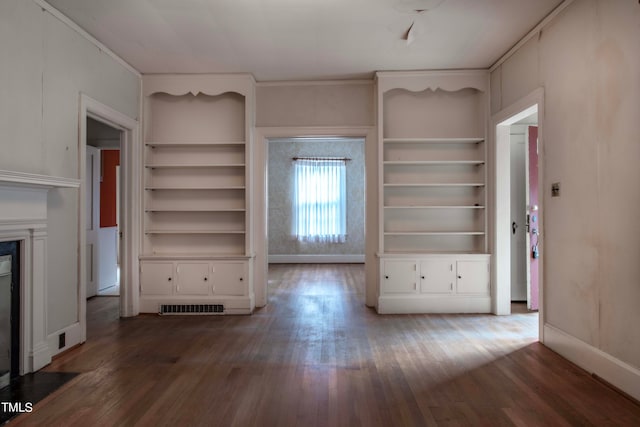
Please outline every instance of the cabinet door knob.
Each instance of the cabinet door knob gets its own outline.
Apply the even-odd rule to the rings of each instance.
[[[421,279],[425,279],[425,276],[423,275],[422,274]]]
[[[386,274],[385,279],[389,279],[389,276],[387,275]]]
[[[168,281],[172,281],[172,278],[170,277],[169,276]]]
[[[238,280],[243,281],[243,277],[239,277],[241,278]]]
[[[209,279],[206,277],[204,277],[204,281],[207,281]]]
[[[458,279],[462,279],[462,276],[460,275],[458,275]]]

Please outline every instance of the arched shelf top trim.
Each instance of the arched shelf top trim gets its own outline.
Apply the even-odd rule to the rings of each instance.
[[[208,96],[218,96],[229,93],[234,94],[238,94],[246,98],[246,95],[238,91],[231,90],[215,91],[198,90],[178,91],[173,91],[165,89],[161,89],[147,94],[145,92],[145,96],[151,96],[159,94],[165,94],[173,96],[182,96],[190,94],[194,96],[197,96],[201,94]]]
[[[246,74],[204,74],[200,75],[147,75],[143,76],[143,96],[148,97],[157,93],[164,93],[175,96],[180,96],[190,94],[196,96],[200,94],[211,96],[221,95],[225,93],[237,93],[247,98],[252,97],[255,89],[255,81],[252,75]]]
[[[421,92],[428,89],[435,91],[439,89],[450,92],[459,91],[465,89],[475,89],[481,92],[488,93],[489,87],[489,74],[487,70],[470,70],[468,71],[436,71],[392,72],[377,72],[376,76],[379,92],[384,93],[396,89],[402,89],[414,92]]]

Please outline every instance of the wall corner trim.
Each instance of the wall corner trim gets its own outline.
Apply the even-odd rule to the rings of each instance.
[[[492,65],[489,68],[489,72],[492,72],[505,62],[527,42],[536,35],[570,5],[572,4],[574,0],[565,0],[561,3],[546,16],[532,29]]]
[[[590,373],[594,374],[626,393],[635,399],[640,401],[640,369],[630,365],[597,348],[592,346],[549,324],[544,325],[544,345]]]
[[[139,79],[142,76],[140,72],[97,39],[86,31],[57,9],[50,4],[45,0],[33,0],[35,4],[42,8],[42,10],[47,12],[91,43],[100,50],[109,56],[129,71],[136,75]]]

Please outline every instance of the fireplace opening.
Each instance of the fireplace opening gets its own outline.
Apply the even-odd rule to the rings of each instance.
[[[20,244],[17,240],[9,242],[0,242],[0,388],[7,386],[11,380],[19,377],[20,361],[20,262]]]

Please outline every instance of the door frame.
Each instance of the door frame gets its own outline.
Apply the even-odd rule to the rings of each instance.
[[[375,249],[378,245],[377,238],[378,234],[377,223],[377,142],[374,126],[317,126],[315,127],[256,127],[253,150],[255,172],[253,176],[253,194],[251,198],[253,207],[253,231],[256,237],[254,241],[254,287],[256,306],[261,307],[266,305],[268,301],[267,289],[268,275],[268,140],[276,138],[319,137],[355,137],[364,139],[365,163],[365,304],[370,307],[376,307],[378,296],[378,273]]]
[[[85,192],[87,116],[122,131],[120,152],[122,176],[120,182],[120,218],[119,231],[123,234],[119,244],[121,253],[120,280],[120,317],[136,316],[139,312],[139,274],[138,267],[141,201],[140,170],[141,151],[139,141],[139,122],[88,96],[80,93],[78,159],[80,179],[78,222],[78,318],[80,326],[80,342],[86,342],[86,286],[84,282],[86,273],[85,263],[86,225]]]
[[[510,232],[511,228],[510,205],[510,179],[504,180],[505,176],[510,177],[510,125],[538,111],[538,148],[539,156],[538,161],[539,169],[538,182],[540,191],[539,204],[539,212],[543,212],[539,217],[539,247],[541,255],[539,259],[539,340],[543,343],[544,307],[543,291],[544,287],[544,193],[544,88],[539,88],[493,115],[491,119],[491,130],[494,140],[492,157],[494,162],[493,179],[494,186],[493,197],[493,216],[492,281],[493,285],[492,300],[492,310],[495,315],[507,315],[511,313],[510,302],[510,288],[511,268],[510,263],[511,251]]]
[[[86,221],[85,226],[93,221],[93,243],[85,227],[85,244],[84,255],[88,257],[87,250],[87,244],[94,244],[91,263],[93,269],[86,277],[91,276],[92,281],[86,279],[85,288],[87,293],[85,297],[97,296],[98,290],[99,265],[100,263],[95,254],[97,253],[99,244],[98,234],[100,209],[100,187],[99,178],[96,185],[95,171],[91,171],[91,177],[87,176],[89,171],[85,168],[85,178],[92,180],[91,186],[95,185],[99,188],[94,188],[91,192],[92,200],[85,199],[86,204],[91,206],[91,215],[93,216],[90,222],[88,216],[85,216]],[[91,149],[85,146],[85,155],[93,150],[94,153],[97,153],[98,159],[93,158],[91,167],[95,169],[96,167],[100,168],[100,161],[101,149],[92,146]],[[89,163],[89,159],[87,156],[86,168],[88,168]],[[89,286],[91,282],[93,288],[90,293]],[[95,220],[97,215],[98,221]]]

